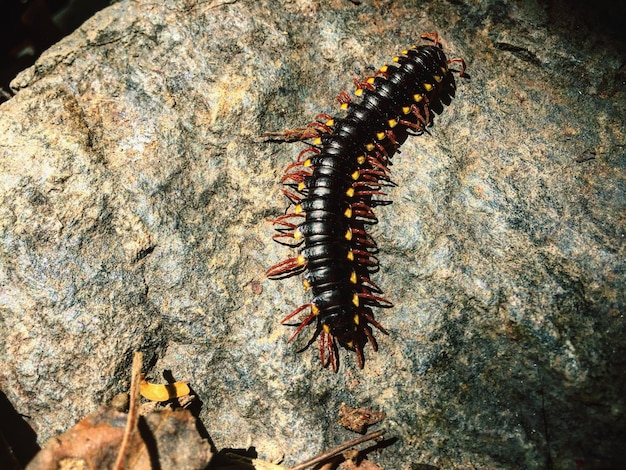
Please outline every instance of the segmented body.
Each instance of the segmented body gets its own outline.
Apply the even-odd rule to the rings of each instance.
[[[286,185],[284,192],[294,206],[293,211],[273,220],[279,233],[273,237],[280,242],[293,246],[303,246],[298,255],[268,268],[267,276],[275,280],[304,272],[304,286],[312,291],[312,299],[282,320],[284,324],[310,308],[309,313],[299,323],[289,342],[309,325],[315,323],[315,334],[311,341],[319,336],[322,365],[338,370],[338,344],[356,352],[360,368],[364,363],[363,347],[368,341],[376,351],[377,344],[372,332],[372,326],[386,334],[385,330],[374,318],[372,307],[392,307],[391,303],[381,296],[382,292],[369,277],[378,270],[377,245],[366,231],[366,226],[377,223],[372,207],[391,202],[380,199],[382,186],[392,184],[389,178],[390,159],[409,134],[420,135],[432,121],[434,111],[438,114],[454,95],[455,81],[448,67],[449,62],[440,48],[435,34],[422,35],[434,40],[436,44],[414,47],[393,58],[393,64],[383,66],[375,75],[357,84],[358,102],[352,101],[344,91],[337,97],[346,113],[342,119],[320,114],[303,138],[315,138],[313,145],[300,153],[296,162],[286,168],[282,182]]]

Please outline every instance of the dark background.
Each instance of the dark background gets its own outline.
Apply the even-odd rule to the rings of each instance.
[[[19,72],[33,64],[42,52],[67,35],[71,33],[96,12],[115,2],[110,0],[4,0],[0,9],[0,86],[2,90],[1,103],[10,97],[9,83]]]
[[[4,0],[0,17],[0,103],[11,97],[9,83],[18,73],[33,64],[42,52],[65,36],[71,33],[96,12],[115,2],[115,0]],[[574,30],[581,29],[589,31],[589,34],[605,34],[626,42],[626,0],[600,0],[592,3],[582,0],[552,0],[540,2],[549,14],[553,22]],[[502,8],[504,14],[509,7],[506,1],[496,1],[493,6]]]

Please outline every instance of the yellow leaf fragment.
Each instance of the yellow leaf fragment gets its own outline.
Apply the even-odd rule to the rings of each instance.
[[[149,400],[160,402],[182,397],[190,393],[190,388],[186,382],[176,382],[168,384],[153,384],[146,381],[142,380],[140,384],[140,392],[143,397]]]

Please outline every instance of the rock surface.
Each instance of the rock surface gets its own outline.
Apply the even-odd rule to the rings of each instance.
[[[127,387],[133,350],[152,358],[149,375],[157,380],[165,369],[189,383],[204,402],[201,418],[218,448],[253,446],[267,461],[284,454],[289,465],[354,436],[336,424],[340,403],[385,410],[387,435],[398,440],[370,458],[388,469],[443,468],[591,468],[625,461],[625,305],[626,79],[624,42],[590,21],[530,2],[409,2],[195,1],[138,2],[122,1],[99,13],[51,49],[11,83],[17,95],[0,108],[0,388],[37,433],[40,444],[68,427]],[[315,345],[299,355],[280,319],[307,299],[298,279],[266,281],[263,270],[292,252],[271,242],[272,228],[266,219],[285,211],[278,178],[303,145],[262,142],[261,133],[304,126],[319,113],[336,113],[336,92],[352,88],[353,76],[367,76],[425,31],[440,32],[448,56],[466,59],[471,80],[459,80],[456,100],[437,118],[430,135],[409,139],[394,159],[392,205],[376,209],[381,223],[371,230],[380,247],[381,271],[375,278],[396,306],[377,315],[390,334],[379,337],[380,353],[366,349],[366,369],[358,370],[354,356],[343,351],[340,374],[321,369]]]

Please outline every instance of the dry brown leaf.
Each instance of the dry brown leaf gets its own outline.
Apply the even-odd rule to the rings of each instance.
[[[359,457],[360,453],[358,450],[352,449],[343,453],[343,456],[346,460],[340,464],[339,467],[340,470],[382,470],[382,467],[372,462],[365,459],[359,461]]]
[[[157,464],[161,468],[175,468],[198,469],[205,468],[211,457],[210,444],[199,435],[196,426],[196,419],[188,410],[159,410],[140,418],[137,432],[130,437],[125,468],[135,470],[149,470]],[[126,425],[127,415],[109,406],[104,406],[90,414],[61,436],[51,439],[29,464],[27,470],[47,470],[52,468],[93,470],[112,467],[116,461]]]
[[[383,470],[382,467],[368,460],[364,460],[357,464],[352,461],[347,461],[340,464],[339,468],[342,470]]]
[[[385,419],[386,415],[385,411],[376,411],[369,408],[355,408],[342,403],[339,413],[339,424],[349,430],[363,434],[367,431],[367,427],[377,423]]]

